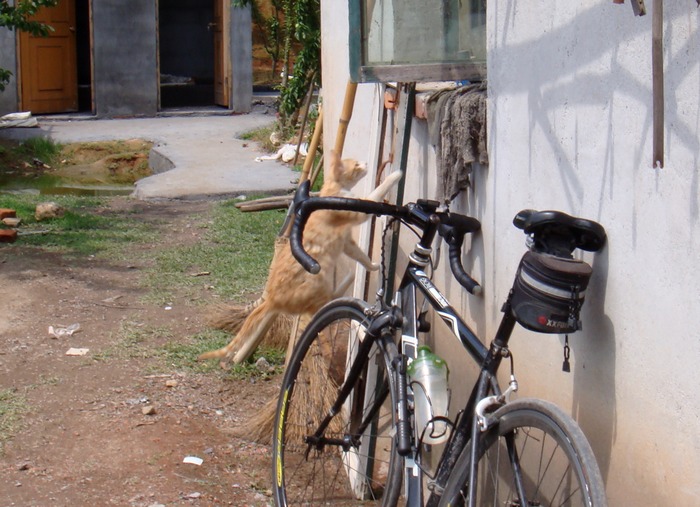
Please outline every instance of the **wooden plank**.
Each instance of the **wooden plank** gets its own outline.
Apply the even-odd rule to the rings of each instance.
[[[664,79],[663,56],[663,0],[654,0],[653,6],[652,29],[652,80],[653,108],[653,168],[664,168]]]

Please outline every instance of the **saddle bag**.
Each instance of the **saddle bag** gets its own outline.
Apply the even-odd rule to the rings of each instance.
[[[584,301],[585,292],[593,270],[590,265],[580,260],[564,258],[542,253],[528,251],[521,260],[511,292],[511,308],[514,316],[521,325],[530,330],[545,333],[570,333],[580,329],[579,313]]]

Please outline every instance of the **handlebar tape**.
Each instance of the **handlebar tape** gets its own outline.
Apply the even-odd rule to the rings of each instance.
[[[482,291],[481,286],[464,270],[461,259],[461,250],[465,234],[475,232],[480,229],[480,224],[478,220],[474,218],[455,214],[451,214],[442,218],[439,233],[445,240],[448,245],[448,256],[452,273],[460,285],[473,295],[479,295]]]
[[[303,249],[303,231],[310,213],[305,212],[304,205],[309,197],[310,182],[307,180],[299,186],[293,202],[294,210],[294,225],[291,230],[290,237],[290,245],[291,251],[296,260],[303,266],[306,271],[317,275],[320,271],[320,265]]]
[[[295,215],[294,226],[290,234],[290,248],[295,259],[309,272],[313,274],[318,274],[321,268],[317,261],[306,252],[303,246],[303,230],[311,213],[318,210],[353,211],[354,212],[402,217],[407,216],[408,212],[404,207],[379,202],[339,197],[309,197],[309,184],[308,180],[299,186],[294,199],[294,211]]]

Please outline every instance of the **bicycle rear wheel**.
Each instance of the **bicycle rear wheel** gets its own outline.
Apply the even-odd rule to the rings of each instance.
[[[299,339],[285,373],[277,409],[273,442],[273,486],[276,506],[306,505],[356,505],[362,501],[364,505],[395,505],[401,488],[402,464],[394,449],[394,439],[391,435],[395,422],[395,383],[390,363],[397,353],[394,343],[389,340],[378,340],[364,361],[361,374],[341,410],[334,414],[331,410],[366,330],[367,319],[365,315],[366,303],[353,299],[341,299],[328,304],[317,313]],[[327,415],[332,419],[320,436],[317,429]]]
[[[510,403],[497,410],[493,416],[499,421],[483,436],[479,450],[480,457],[478,467],[476,505],[511,506],[576,506],[603,507],[607,505],[603,480],[593,453],[583,433],[573,419],[551,403],[534,399],[522,399]],[[462,453],[446,486],[441,505],[462,505],[467,502],[469,451],[468,447]],[[521,499],[520,491],[524,492],[525,500]],[[520,467],[517,473],[514,463]]]

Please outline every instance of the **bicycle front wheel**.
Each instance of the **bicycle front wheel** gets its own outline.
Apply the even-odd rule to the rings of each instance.
[[[395,505],[401,488],[402,466],[394,448],[394,439],[391,435],[395,422],[395,385],[391,362],[397,351],[391,340],[378,340],[365,357],[358,359],[363,363],[362,372],[351,387],[350,393],[340,410],[332,410],[352,363],[356,358],[359,345],[365,338],[367,319],[365,313],[366,303],[353,299],[340,299],[328,304],[317,313],[299,339],[285,373],[277,409],[273,442],[273,486],[276,506],[306,505],[376,505]]]
[[[476,506],[572,506],[605,507],[607,503],[603,481],[596,460],[585,436],[573,419],[552,403],[534,399],[522,399],[510,403],[497,410],[493,415],[498,422],[483,435],[479,448],[480,455],[476,485]],[[441,505],[464,505],[467,501],[469,489],[468,479],[469,449],[463,451],[447,484]]]

